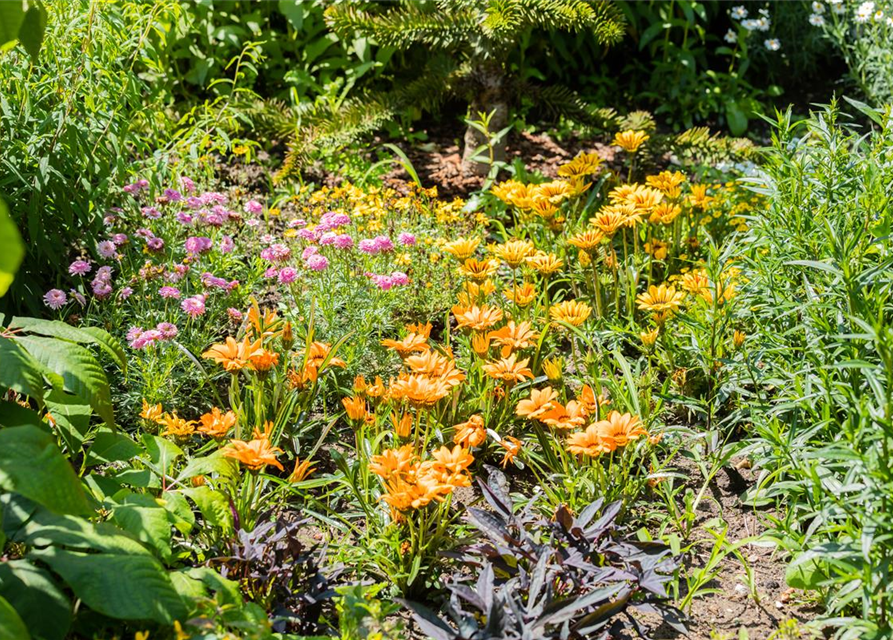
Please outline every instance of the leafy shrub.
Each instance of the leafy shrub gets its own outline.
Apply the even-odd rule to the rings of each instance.
[[[458,630],[422,605],[405,601],[424,633],[437,640],[473,638],[614,638],[625,626],[617,616],[637,611],[657,613],[684,634],[680,613],[667,604],[666,586],[677,566],[664,545],[617,539],[615,521],[621,506],[619,502],[604,507],[604,500],[597,500],[575,516],[561,506],[550,520],[535,514],[531,504],[517,512],[508,493],[507,478],[493,468],[487,483],[477,479],[491,510],[468,508],[468,517],[484,538],[464,548],[461,559],[464,566],[447,585],[451,595],[447,611]],[[630,617],[634,628],[641,631],[634,617]]]

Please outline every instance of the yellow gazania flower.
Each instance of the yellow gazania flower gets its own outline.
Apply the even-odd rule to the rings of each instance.
[[[643,344],[646,348],[652,347],[655,343],[659,335],[660,326],[658,326],[649,331],[644,331],[639,334],[641,340]]]
[[[628,218],[636,215],[635,208],[629,205],[609,205],[601,208],[597,214],[590,220],[589,224],[599,230],[606,236],[610,238],[622,227],[626,224]]]
[[[681,213],[681,207],[678,205],[666,202],[662,202],[655,206],[651,211],[649,219],[650,223],[671,224]]]
[[[564,263],[554,254],[541,251],[530,257],[526,258],[526,263],[533,268],[539,273],[544,276],[552,275],[561,269]]]
[[[555,321],[559,322],[563,322],[571,325],[577,327],[583,324],[591,314],[592,310],[590,306],[584,302],[573,300],[566,300],[551,307],[550,314]]]
[[[472,256],[481,242],[479,238],[459,238],[451,242],[446,243],[443,247],[443,251],[452,255],[461,261],[463,261]]]
[[[533,199],[544,199],[555,205],[559,204],[566,199],[572,194],[572,188],[567,182],[556,180],[549,182],[540,184],[530,188]]]
[[[659,204],[663,199],[663,195],[659,190],[644,186],[639,185],[626,199],[624,203],[632,205],[642,213],[647,213]]]
[[[702,296],[706,293],[709,295],[709,278],[706,269],[697,269],[687,272],[681,277],[680,282],[682,288],[693,295]]]
[[[516,415],[532,420],[538,419],[553,408],[558,398],[558,393],[550,387],[546,387],[540,390],[533,389],[529,398],[520,400],[516,407]]]
[[[154,405],[149,405],[144,397],[142,400],[142,410],[139,415],[143,418],[152,422],[158,422],[163,415],[163,410],[161,402]]]
[[[534,253],[535,248],[531,242],[522,240],[514,240],[497,246],[493,249],[493,253],[508,264],[513,269],[518,267],[529,256]]]
[[[294,468],[288,479],[289,482],[294,483],[301,482],[311,475],[315,470],[315,466],[312,465],[312,459],[307,459],[303,461],[296,457]]]
[[[560,357],[556,357],[552,358],[548,358],[543,361],[542,366],[543,371],[549,380],[555,382],[561,380],[563,373],[563,369],[564,363]]]
[[[166,414],[157,422],[166,427],[161,435],[171,435],[180,438],[188,436],[194,433],[196,422],[186,420],[178,416],[174,411],[172,415]]]
[[[346,397],[341,400],[349,419],[356,421],[364,421],[368,413],[365,399],[359,395],[351,398]]]
[[[526,378],[533,379],[533,374],[528,365],[530,363],[528,358],[518,361],[514,353],[506,358],[483,365],[483,369],[487,375],[495,379],[504,381],[510,384],[523,381]]]
[[[667,286],[665,283],[658,286],[652,285],[648,288],[647,292],[637,295],[638,308],[644,310],[653,312],[659,314],[671,314],[676,312],[684,299],[686,294],[682,291],[677,291],[674,286]]]
[[[707,194],[707,190],[708,186],[705,184],[698,184],[696,185],[691,185],[691,193],[689,196],[688,200],[691,205],[702,209],[715,199]]]
[[[646,177],[646,183],[651,186],[660,191],[669,198],[674,199],[678,198],[681,193],[681,186],[685,181],[685,176],[680,172],[663,171],[655,176],[650,176]]]
[[[534,285],[528,282],[523,283],[510,289],[506,289],[503,294],[508,300],[513,302],[522,308],[530,304],[535,298],[537,293]]]
[[[226,436],[231,428],[235,425],[237,418],[236,414],[230,409],[223,414],[219,408],[213,407],[211,412],[203,414],[199,419],[200,424],[197,428],[198,432],[213,438],[221,438]]]
[[[496,343],[502,346],[502,357],[508,357],[512,351],[529,347],[533,345],[538,337],[537,332],[531,329],[531,323],[527,321],[523,321],[517,324],[512,320],[499,330],[489,332],[489,338],[493,339]]]
[[[485,442],[487,434],[482,416],[478,413],[469,417],[469,419],[465,422],[454,425],[455,432],[453,438],[454,443],[468,449],[479,446]]]
[[[584,153],[579,155],[569,162],[559,167],[558,172],[559,176],[570,178],[579,178],[597,173],[599,170],[603,159],[596,153]]]
[[[664,260],[668,254],[668,244],[665,242],[655,238],[644,244],[644,249],[646,253],[653,256],[657,260]]]
[[[733,343],[736,348],[740,348],[744,343],[746,338],[746,334],[739,330],[735,330],[733,334]]]
[[[477,355],[482,358],[486,358],[489,352],[490,346],[490,335],[483,333],[475,333],[472,338],[472,348]]]
[[[467,258],[459,269],[459,273],[465,277],[478,282],[482,282],[497,272],[498,262],[493,260],[478,260],[474,258]]]
[[[529,208],[538,216],[546,220],[550,220],[554,217],[558,210],[558,206],[548,199],[542,198],[544,199],[533,200],[531,203]]]
[[[493,195],[502,201],[507,204],[513,204],[516,196],[519,195],[526,196],[526,185],[512,179],[495,184],[490,190]]]
[[[588,229],[576,234],[568,240],[568,243],[589,254],[594,254],[601,245],[605,237],[604,233],[599,229]]]
[[[503,318],[503,313],[501,309],[487,305],[479,306],[475,305],[468,309],[461,309],[453,308],[453,312],[456,318],[458,328],[468,328],[474,331],[483,331],[493,326]]]
[[[616,134],[612,144],[619,146],[625,151],[629,153],[634,153],[651,137],[643,131],[627,130]]]

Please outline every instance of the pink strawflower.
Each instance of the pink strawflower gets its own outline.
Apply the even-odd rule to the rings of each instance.
[[[401,245],[406,246],[410,246],[415,245],[417,241],[415,235],[411,233],[405,232],[401,232],[398,237],[398,241]]]
[[[245,221],[246,225],[252,228],[256,228],[262,225],[262,221],[254,218]]]
[[[133,289],[130,287],[124,287],[119,290],[118,294],[120,298],[125,299],[129,298],[133,293]]]
[[[289,222],[287,226],[290,228],[301,228],[306,226],[307,224],[306,220],[302,219],[294,219]]]
[[[399,271],[395,271],[391,273],[391,279],[394,285],[397,286],[408,285],[409,281],[407,274]]]
[[[263,205],[255,200],[250,200],[245,204],[244,208],[246,213],[253,214],[259,214],[263,212]]]
[[[348,249],[352,247],[354,243],[353,239],[350,235],[344,234],[339,234],[335,239],[333,243],[335,247],[343,249]]]
[[[275,267],[271,267],[266,269],[264,273],[264,277],[268,279],[278,278],[279,271]]]
[[[101,281],[110,282],[112,277],[113,269],[109,266],[102,266],[97,270],[96,274],[95,279]]]
[[[178,212],[175,217],[178,222],[184,226],[192,224],[193,220],[193,216],[186,212]]]
[[[180,290],[174,287],[168,286],[162,286],[159,290],[159,294],[162,298],[169,299],[179,299],[181,295]]]
[[[142,207],[141,211],[144,216],[150,219],[159,219],[162,214],[160,210],[153,206],[148,206],[146,207]]]
[[[305,263],[308,268],[315,271],[321,271],[325,270],[328,266],[328,260],[324,256],[316,254],[311,256],[307,259]]]
[[[331,231],[326,231],[328,232],[323,233],[319,240],[319,243],[324,246],[332,245],[339,234]]]
[[[362,239],[358,245],[358,249],[364,253],[371,255],[375,255],[379,252],[379,248],[375,240],[371,239]]]
[[[285,267],[279,271],[278,278],[280,283],[285,284],[289,284],[294,282],[297,278],[298,273],[296,269],[292,267]]]
[[[97,251],[102,258],[111,259],[115,258],[117,255],[117,248],[114,242],[110,240],[107,240],[97,243]]]
[[[51,289],[43,297],[45,305],[54,310],[57,310],[64,306],[67,302],[67,297],[64,291],[57,289]]]
[[[390,251],[394,249],[394,245],[390,238],[384,235],[380,235],[373,239],[374,242],[379,251],[385,252]]]
[[[178,328],[173,323],[167,322],[162,322],[156,325],[156,329],[160,334],[162,340],[168,340],[172,339],[177,336],[178,332]]]
[[[149,251],[155,253],[162,251],[164,248],[164,241],[160,238],[154,236],[146,239],[146,246]]]
[[[184,176],[180,178],[180,183],[184,191],[188,193],[195,191],[195,185],[194,181],[187,177]]]
[[[95,297],[101,299],[108,297],[112,292],[112,285],[106,280],[95,278],[91,284],[92,291]]]
[[[194,255],[208,252],[212,247],[212,241],[209,237],[191,236],[185,241],[185,248],[187,252]]]
[[[71,263],[69,267],[69,273],[72,275],[84,275],[89,273],[92,269],[92,267],[89,261],[78,259]]]
[[[226,254],[230,253],[234,250],[235,246],[234,239],[230,236],[226,235],[221,238],[219,244],[219,249],[221,253]]]
[[[123,233],[117,233],[110,237],[112,241],[116,246],[120,246],[128,243],[129,239],[127,235]]]
[[[204,314],[206,309],[205,300],[205,296],[201,294],[184,299],[181,303],[181,307],[184,312],[194,318]]]
[[[243,316],[242,312],[237,309],[231,307],[227,309],[228,315],[232,321],[237,322],[241,322]]]
[[[74,289],[69,290],[69,295],[83,308],[86,304],[86,299],[84,295]]]
[[[302,260],[306,261],[310,257],[319,253],[318,247],[311,245],[305,248],[302,252]]]
[[[178,202],[184,199],[180,192],[173,189],[168,188],[163,191],[163,196],[170,202]]]
[[[126,339],[128,342],[132,342],[138,338],[144,331],[143,327],[132,326],[126,334]]]

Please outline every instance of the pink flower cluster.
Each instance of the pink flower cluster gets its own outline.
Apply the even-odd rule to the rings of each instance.
[[[96,275],[92,281],[91,286],[94,296],[100,299],[102,299],[108,296],[112,293],[112,288],[111,284],[112,276],[112,268],[109,266],[102,266],[97,270]]]
[[[280,243],[275,243],[261,250],[261,258],[270,262],[281,262],[287,260],[291,255],[291,251],[289,247]]]
[[[395,271],[388,275],[379,275],[368,272],[364,274],[369,278],[382,290],[387,291],[396,286],[408,285],[409,281],[407,274],[399,271]]]
[[[201,280],[204,287],[208,288],[215,287],[226,291],[230,291],[238,287],[239,283],[237,280],[229,281],[223,278],[215,276],[209,272],[204,272],[201,276]]]
[[[202,254],[209,252],[213,246],[211,238],[200,236],[189,236],[185,242],[185,248],[188,253],[193,255]]]
[[[143,189],[148,189],[149,185],[149,181],[145,179],[140,179],[135,182],[127,185],[122,188],[124,192],[135,196],[139,194]]]
[[[381,235],[371,239],[364,239],[359,242],[358,247],[360,251],[370,255],[375,255],[382,252],[388,252],[394,250],[394,244],[388,236]]]
[[[184,299],[181,303],[181,308],[185,313],[193,318],[203,315],[206,309],[205,301],[206,299],[204,294],[200,294]]]
[[[161,322],[153,329],[145,330],[141,327],[133,327],[127,332],[126,337],[131,348],[142,350],[157,343],[170,340],[177,336],[178,332],[178,328],[174,324],[167,322]]]
[[[351,218],[345,214],[330,211],[322,215],[316,229],[322,232],[330,231],[347,225],[351,223]]]

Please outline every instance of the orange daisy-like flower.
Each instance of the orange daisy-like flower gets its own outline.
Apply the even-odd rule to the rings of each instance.
[[[625,151],[629,153],[634,153],[651,137],[643,131],[629,130],[616,133],[613,144],[619,146]]]
[[[592,310],[590,306],[584,302],[573,300],[565,300],[558,304],[551,307],[550,314],[555,321],[569,324],[576,327],[580,326],[588,319],[591,314]]]
[[[322,369],[324,364],[327,367],[334,367],[345,368],[348,364],[342,359],[331,355],[332,348],[329,344],[321,342],[312,342],[306,355],[306,363],[318,369]],[[298,354],[303,356],[305,351],[303,350]]]
[[[507,289],[502,293],[506,298],[523,308],[530,304],[536,297],[537,292],[533,284],[526,282],[517,286],[516,286],[511,289]]]
[[[605,237],[604,233],[598,229],[585,230],[575,235],[568,240],[568,243],[590,254],[594,253],[601,245]]]
[[[629,205],[608,205],[601,208],[594,217],[590,219],[589,224],[603,233],[606,237],[610,238],[621,228],[625,225],[627,220],[630,215],[635,215],[635,208]]]
[[[488,334],[480,333],[475,333],[472,337],[472,347],[474,351],[479,357],[484,358],[488,355],[491,341]]]
[[[506,436],[500,441],[500,445],[506,450],[501,465],[504,469],[509,463],[514,463],[514,459],[520,452],[523,445],[521,441],[511,436]]]
[[[248,332],[259,339],[275,335],[281,322],[274,310],[261,312],[257,302],[254,300],[247,313],[248,327]]]
[[[397,449],[391,449],[385,450],[379,455],[372,456],[369,466],[370,472],[387,480],[395,476],[403,475],[410,471],[413,466],[413,462],[415,457],[413,446],[409,443]]]
[[[558,206],[548,199],[544,198],[534,199],[530,202],[530,208],[533,212],[533,213],[547,221],[552,219],[558,211]]]
[[[356,421],[364,421],[368,413],[365,399],[361,396],[356,396],[351,398],[346,397],[341,400],[349,419]]]
[[[650,285],[647,292],[637,295],[638,308],[660,314],[670,314],[676,312],[681,304],[685,297],[685,293],[665,284],[658,285],[660,286]]]
[[[427,342],[428,338],[424,334],[410,333],[401,340],[386,339],[381,341],[382,346],[392,350],[396,351],[401,358],[405,358],[412,353],[429,351],[430,347]]]
[[[498,262],[494,260],[479,260],[475,258],[467,258],[459,268],[459,273],[463,276],[477,282],[481,282],[487,279],[494,274],[495,274],[498,268]]]
[[[473,415],[465,422],[454,425],[455,432],[453,438],[453,442],[466,448],[471,448],[476,447],[484,443],[487,435],[482,416],[478,414]]]
[[[516,415],[530,419],[538,419],[544,414],[554,408],[556,402],[558,398],[558,393],[550,387],[546,387],[542,389],[533,389],[529,398],[525,399],[519,401],[516,407]]]
[[[427,339],[429,339],[432,328],[432,324],[428,322],[424,324],[418,323],[411,323],[406,325],[406,329],[408,333],[412,333],[420,335]]]
[[[254,342],[246,335],[242,342],[237,342],[233,337],[227,337],[225,343],[216,344],[202,354],[202,358],[211,359],[223,366],[226,371],[235,372],[240,370],[249,364],[250,358],[261,351],[261,344],[260,339]]]
[[[663,171],[655,176],[649,176],[645,179],[647,184],[660,191],[669,198],[673,199],[678,198],[681,192],[681,186],[685,181],[685,176],[680,172]]]
[[[624,446],[643,436],[648,436],[647,432],[637,416],[627,413],[621,414],[617,411],[612,411],[605,420],[593,424],[598,430],[599,438],[608,443],[613,443],[614,448]]]
[[[458,259],[463,261],[472,256],[481,242],[479,238],[459,238],[451,242],[446,243],[442,249],[444,252],[452,255]]]
[[[279,360],[279,354],[273,351],[261,349],[250,357],[249,362],[250,369],[260,372],[267,372],[277,364]]]
[[[397,400],[404,400],[416,407],[423,408],[432,406],[449,394],[452,387],[444,381],[439,379],[433,379],[421,374],[401,374],[399,378],[391,383],[388,393],[390,398]]]
[[[493,253],[508,264],[513,269],[521,265],[527,257],[534,253],[535,247],[531,242],[522,240],[514,240],[497,246],[493,249]]]
[[[211,411],[200,416],[199,420],[200,424],[197,428],[198,432],[213,438],[221,438],[226,436],[236,423],[237,417],[233,411],[229,410],[224,413],[217,407],[213,407]]]
[[[598,397],[590,385],[584,385],[581,389],[577,399],[586,409],[589,414],[597,416],[599,408],[610,405],[611,401],[604,389]]]
[[[413,424],[413,416],[409,413],[405,413],[400,417],[396,412],[392,412],[391,417],[396,435],[400,438],[409,438]]]
[[[514,353],[506,358],[483,365],[483,370],[492,378],[506,382],[510,384],[523,381],[526,378],[533,379],[533,374],[531,370],[528,366],[529,362],[528,358],[518,361]]]
[[[565,405],[556,403],[552,409],[542,414],[539,419],[542,422],[557,429],[568,430],[578,428],[585,424],[587,418],[589,413],[584,404],[575,400],[571,400]]]
[[[161,402],[151,406],[143,397],[142,402],[142,410],[139,415],[143,418],[152,422],[158,422],[164,414]]]
[[[559,167],[558,172],[559,176],[570,178],[580,178],[597,173],[599,170],[603,159],[596,153],[583,153],[574,158],[573,160]]]
[[[406,366],[414,373],[424,374],[432,378],[437,378],[451,387],[455,387],[466,379],[464,373],[456,368],[455,361],[450,357],[431,351],[421,354],[407,357],[405,361]]]
[[[649,222],[657,224],[663,224],[667,225],[672,223],[681,213],[681,208],[679,205],[666,202],[662,202],[655,206],[651,211],[649,219]]]
[[[535,344],[539,334],[531,329],[531,323],[527,321],[523,321],[517,324],[512,320],[499,330],[489,332],[489,337],[502,347],[502,357],[508,357],[512,351],[529,347]]]
[[[583,455],[591,457],[597,457],[603,454],[612,452],[617,446],[612,443],[602,441],[599,435],[599,430],[596,424],[593,423],[583,431],[571,434],[567,440],[567,450],[571,453],[577,455]]]
[[[288,478],[289,482],[294,483],[301,482],[311,475],[315,471],[315,467],[312,464],[312,459],[307,459],[301,462],[299,458],[295,458],[295,465],[293,471]]]
[[[172,415],[166,414],[158,420],[158,424],[165,426],[165,429],[161,435],[169,435],[180,438],[186,437],[195,432],[196,421],[188,421],[178,416],[174,411]]]
[[[235,459],[241,464],[251,470],[259,470],[268,465],[272,465],[283,471],[283,467],[276,457],[284,452],[279,448],[273,446],[267,437],[256,437],[250,441],[232,440],[229,445],[222,450],[224,456]]]
[[[458,309],[454,306],[453,311],[459,328],[468,328],[474,331],[483,331],[493,326],[503,318],[503,313],[501,309],[487,305],[479,307],[475,305],[468,309]]]

